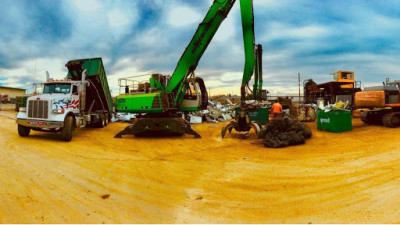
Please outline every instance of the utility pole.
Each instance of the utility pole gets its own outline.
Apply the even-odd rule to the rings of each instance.
[[[298,85],[299,91],[298,89],[299,93],[298,98],[299,96],[298,100],[299,104],[300,104],[300,73],[298,73]]]

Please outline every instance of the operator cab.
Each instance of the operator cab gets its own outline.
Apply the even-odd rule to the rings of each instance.
[[[333,73],[334,81],[337,82],[354,82],[354,72],[352,71],[338,71]]]
[[[341,85],[341,88],[353,88],[354,86],[355,79],[354,72],[352,71],[337,71],[333,73],[333,76],[334,82],[338,82],[349,83],[351,82],[351,84]]]

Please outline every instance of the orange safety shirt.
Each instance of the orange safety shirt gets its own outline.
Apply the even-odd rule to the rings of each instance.
[[[273,111],[273,113],[280,113],[282,111],[282,107],[280,103],[274,103],[272,107]]]

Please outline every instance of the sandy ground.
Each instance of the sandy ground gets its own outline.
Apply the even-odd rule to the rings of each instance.
[[[16,108],[15,104],[4,104],[0,103],[0,111],[15,111],[15,106]]]
[[[64,143],[58,134],[34,132],[28,138],[20,138],[17,133],[17,126],[10,113],[0,111],[0,223],[7,223],[400,223],[400,138],[400,130],[374,126],[365,126],[358,120],[354,120],[354,131],[336,134],[317,131],[315,123],[307,123],[313,130],[315,136],[304,145],[279,149],[264,148],[261,140],[256,139],[253,133],[249,139],[240,139],[238,134],[227,135],[226,139],[220,139],[220,130],[224,123],[198,125],[193,128],[202,135],[203,139],[194,139],[190,136],[179,138],[141,138],[129,137],[114,140],[113,135],[125,127],[124,123],[114,123],[102,129],[81,129],[74,132],[72,143]]]

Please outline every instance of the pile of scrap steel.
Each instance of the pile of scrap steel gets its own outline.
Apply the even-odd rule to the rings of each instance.
[[[228,100],[227,104],[222,104],[218,101],[209,100],[208,103],[207,109],[199,111],[188,113],[185,118],[188,121],[192,124],[195,124],[205,122],[215,123],[227,121],[232,119],[235,115],[235,108],[238,107],[238,103],[234,104]],[[116,113],[112,119],[112,122],[118,121],[127,122],[132,122],[136,118],[136,114],[132,113],[122,113],[118,112],[120,113]]]
[[[290,111],[290,116],[291,116],[302,122],[314,122],[317,116],[316,114],[317,110],[317,105],[315,104],[297,104],[299,105],[294,105],[290,106],[289,113]]]
[[[290,111],[290,116],[302,122],[313,122],[316,120],[317,116],[317,111],[318,109],[325,110],[348,110],[350,109],[350,105],[349,101],[339,101],[333,104],[330,104],[325,106],[323,102],[323,101],[319,102],[318,101],[318,105],[314,104],[299,104],[290,106],[289,113]]]
[[[119,112],[117,113],[116,113],[112,116],[111,121],[112,122],[118,122],[116,121],[125,122],[133,122],[136,117],[136,114],[132,113],[123,113]]]
[[[344,101],[346,102],[340,101],[337,102],[333,104],[323,105],[323,103],[319,104],[318,107],[319,109],[324,110],[350,110],[350,106],[349,101]]]
[[[305,124],[293,118],[286,116],[277,118],[270,121],[265,127],[259,137],[265,138],[263,142],[266,147],[275,148],[279,148],[294,145],[304,144],[306,139],[311,138],[312,132],[310,128]]]
[[[233,104],[232,102],[228,102],[228,104],[223,105],[220,103],[209,100],[208,103],[207,109],[204,110],[191,113],[188,115],[190,119],[190,123],[191,123],[214,122],[212,123],[222,122],[230,120],[234,117],[235,109],[237,106],[237,104]]]

